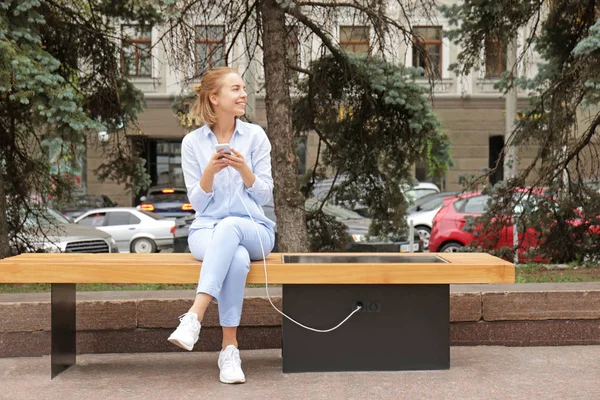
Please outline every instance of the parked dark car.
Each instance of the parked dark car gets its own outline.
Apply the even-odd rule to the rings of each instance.
[[[357,212],[346,208],[340,205],[336,205],[331,203],[326,203],[321,209],[326,215],[335,217],[339,221],[346,225],[349,238],[348,244],[344,250],[347,252],[411,252],[409,238],[399,238],[382,240],[371,238],[367,238],[368,230],[371,223],[371,219],[363,216]],[[413,252],[423,252],[422,243],[416,231],[414,231]],[[307,211],[319,206],[321,202],[312,197],[305,202],[305,208]]]
[[[348,228],[348,233],[351,239],[345,251],[352,252],[410,252],[410,244],[408,240],[396,240],[390,241],[366,240],[365,235],[367,234],[370,223],[370,219],[361,216],[355,212],[333,204],[328,204],[322,208],[327,215],[333,216],[345,224]],[[195,217],[194,216],[185,218],[186,225],[180,224],[175,231],[175,252],[189,252],[188,241],[187,243],[189,229]],[[271,220],[276,222],[273,202],[270,202],[263,206],[264,214]],[[423,252],[423,246],[417,232],[415,232],[413,244],[413,252]],[[275,244],[273,252],[278,252],[278,234],[276,225],[275,230]],[[314,205],[314,200],[308,200],[305,205],[307,210]]]
[[[175,230],[174,248],[174,252],[179,253],[190,252],[188,244],[188,237],[189,229],[195,218],[195,216],[187,216],[187,217],[178,219],[176,222],[177,226]],[[275,222],[276,218],[274,210],[274,204],[271,202],[262,207],[266,217]],[[273,252],[278,252],[278,237],[277,228],[275,225],[275,242]]]
[[[146,196],[141,197],[141,202],[139,209],[162,215],[166,217],[176,217],[174,218],[186,217],[195,215],[195,212],[187,196],[187,189],[184,187],[168,187],[159,186],[149,188]]]
[[[73,219],[75,219],[87,211],[92,209],[116,207],[118,204],[105,195],[81,195],[73,198],[73,201],[60,208],[61,213]]]

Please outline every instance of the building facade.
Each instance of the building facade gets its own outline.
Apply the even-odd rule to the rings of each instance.
[[[481,68],[465,76],[457,76],[448,69],[455,62],[460,49],[443,34],[449,27],[448,22],[439,16],[434,22],[416,17],[411,21],[416,40],[421,42],[427,55],[401,41],[393,45],[392,58],[407,65],[423,68],[424,74],[418,83],[429,88],[431,76],[435,81],[431,103],[433,110],[440,120],[443,129],[450,137],[454,164],[444,177],[435,181],[445,190],[458,190],[460,175],[480,173],[482,169],[495,165],[504,144],[505,126],[505,99],[494,87],[502,72],[506,70],[506,46],[494,41],[486,43]],[[139,115],[139,128],[128,137],[144,159],[153,185],[184,185],[181,164],[181,140],[191,128],[182,127],[171,107],[174,97],[189,90],[192,84],[182,72],[183,68],[175,68],[168,62],[169,52],[162,46],[153,46],[162,34],[160,26],[141,30],[137,25],[122,25],[123,37],[122,70],[143,93],[148,107]],[[248,119],[267,128],[264,96],[264,79],[259,62],[260,54],[253,60],[244,57],[244,45],[235,43],[226,59],[224,50],[233,39],[216,15],[213,23],[195,26],[194,49],[189,56],[196,71],[219,65],[230,65],[243,75],[248,87]],[[373,53],[374,28],[342,17],[338,24],[331,25],[330,32],[344,51],[359,54]],[[134,205],[140,197],[125,192],[123,186],[109,182],[99,183],[92,171],[102,162],[102,144],[87,147],[85,186],[88,194],[105,194],[121,205]],[[310,60],[319,55],[320,42],[312,36],[304,36],[292,27],[288,51],[291,61],[301,66],[307,66]],[[299,141],[300,172],[314,164],[318,137],[313,133]],[[520,74],[534,76],[536,57],[533,53],[529,58],[520,60],[518,68]],[[415,165],[415,178],[421,181],[431,181],[424,161]],[[519,93],[520,108],[527,105],[527,93]],[[500,171],[493,179],[503,179]]]

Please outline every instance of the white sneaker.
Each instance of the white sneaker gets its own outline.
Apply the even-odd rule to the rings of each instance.
[[[220,352],[218,363],[220,370],[220,382],[229,384],[236,383],[245,383],[245,376],[241,367],[241,361],[238,349],[233,345],[228,345],[225,349]]]
[[[201,325],[198,319],[198,314],[189,312],[179,317],[180,323],[176,330],[172,333],[168,339],[168,341],[186,350],[191,351],[194,345],[198,340]]]

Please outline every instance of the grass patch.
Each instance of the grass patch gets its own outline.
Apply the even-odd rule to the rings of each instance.
[[[527,264],[516,268],[516,283],[520,283],[569,282],[600,282],[600,265],[586,267],[570,265],[565,267],[557,268],[556,267],[550,268],[543,264]]]

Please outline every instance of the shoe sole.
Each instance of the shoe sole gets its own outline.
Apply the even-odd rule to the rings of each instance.
[[[242,380],[230,380],[232,381],[226,380],[220,377],[220,381],[225,384],[240,384],[245,383],[245,378]]]
[[[174,338],[169,337],[167,340],[171,343],[179,347],[188,351],[192,351],[193,347],[194,346],[188,346],[184,344],[178,340]]]

